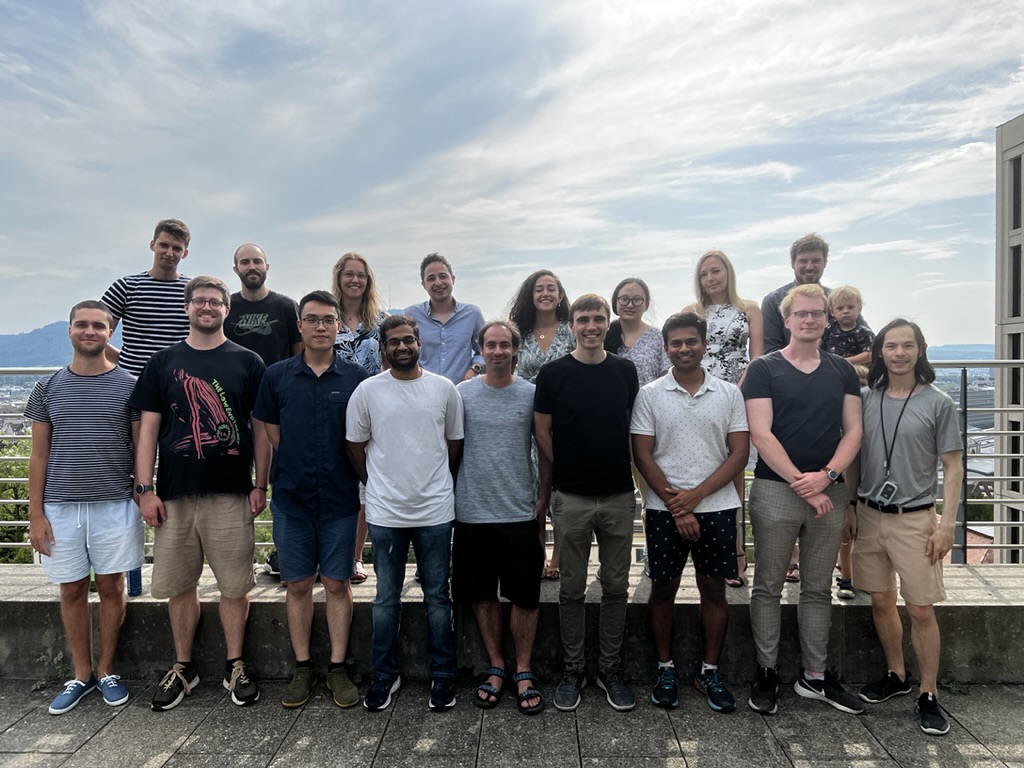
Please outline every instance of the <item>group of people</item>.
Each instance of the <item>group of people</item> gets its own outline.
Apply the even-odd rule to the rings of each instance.
[[[692,556],[700,598],[704,655],[691,680],[715,712],[736,709],[718,668],[728,624],[726,585],[744,584],[744,470],[753,447],[758,455],[748,505],[756,553],[750,609],[758,665],[747,705],[767,715],[778,711],[780,599],[799,541],[801,670],[794,692],[847,712],[912,691],[904,662],[896,582],[907,605],[920,672],[919,719],[925,733],[949,730],[935,697],[940,640],[933,605],[943,599],[941,561],[952,545],[960,477],[960,439],[953,402],[935,387],[922,332],[909,320],[894,319],[874,337],[861,316],[860,292],[820,286],[829,247],[817,234],[798,239],[790,250],[795,279],[757,303],[738,297],[735,270],[721,250],[702,255],[695,274],[696,302],[655,328],[645,322],[651,291],[639,277],[622,280],[609,301],[589,292],[570,302],[558,276],[546,269],[528,276],[510,304],[508,319],[486,321],[478,307],[455,300],[453,266],[436,252],[423,259],[419,275],[428,300],[388,316],[366,257],[348,252],[334,265],[331,287],[294,300],[268,290],[268,256],[253,243],[236,249],[233,268],[242,286],[234,295],[219,277],[180,275],[191,235],[182,221],[166,219],[154,231],[152,268],[116,281],[99,301],[81,301],[70,311],[71,364],[38,384],[31,397],[30,538],[50,579],[58,583],[75,674],[49,707],[52,714],[67,712],[94,689],[115,707],[128,701],[128,689],[113,669],[117,636],[125,615],[124,572],[142,565],[143,521],[154,529],[152,595],[167,599],[176,659],[158,685],[151,706],[158,712],[176,707],[200,682],[191,651],[199,613],[198,584],[205,560],[216,578],[226,651],[223,685],[238,706],[258,702],[260,692],[243,656],[254,548],[253,518],[269,503],[296,669],[281,704],[302,707],[322,677],[311,648],[314,582],[324,584],[330,650],[324,680],[337,706],[385,710],[401,686],[401,597],[411,545],[424,598],[433,711],[456,705],[453,600],[472,606],[490,665],[471,699],[478,708],[494,708],[508,688],[523,714],[541,713],[546,702],[531,664],[542,578],[557,578],[564,670],[551,698],[558,710],[575,710],[587,681],[585,595],[592,544],[596,539],[601,593],[596,683],[614,710],[629,711],[637,703],[622,661],[637,489],[641,490],[651,587],[649,611],[658,663],[650,700],[656,707],[678,707],[679,677],[671,654],[675,598],[685,564]],[[832,676],[827,661],[832,575],[844,538],[853,542],[852,584],[869,593],[888,670],[854,697]],[[373,546],[372,681],[361,697],[347,666],[353,583],[366,581],[362,552],[367,534]],[[90,569],[100,595],[100,649],[93,666],[87,604]],[[514,659],[503,656],[504,616],[499,596],[508,601]],[[942,521],[934,508],[939,461],[944,469]],[[556,544],[548,560],[545,544],[549,515]],[[869,363],[864,391],[852,363]],[[117,323],[123,326],[123,348],[109,344]]]

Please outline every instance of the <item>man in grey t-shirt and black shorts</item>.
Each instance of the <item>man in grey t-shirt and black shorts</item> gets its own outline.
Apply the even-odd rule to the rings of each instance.
[[[516,655],[515,683],[519,710],[528,715],[539,713],[545,706],[530,665],[537,624],[541,573],[544,555],[542,544],[544,518],[551,492],[549,463],[541,461],[539,496],[535,493],[531,457],[534,385],[513,375],[522,336],[512,323],[492,320],[483,327],[478,338],[487,369],[483,376],[462,382],[456,387],[463,401],[465,442],[456,488],[456,518],[453,553],[453,589],[455,601],[472,603],[490,665],[486,680],[478,687],[473,704],[486,710],[497,706],[507,674],[502,653],[502,610],[497,591],[512,603],[510,624]]]

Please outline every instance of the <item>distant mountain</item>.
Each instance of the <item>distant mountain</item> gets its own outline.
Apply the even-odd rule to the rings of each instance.
[[[0,335],[0,368],[9,367],[57,367],[69,363],[72,351],[68,337],[68,324],[66,320],[61,320],[26,333]],[[114,344],[120,347],[121,339],[120,327],[114,334]]]
[[[927,351],[929,359],[934,360],[991,360],[995,358],[994,344],[950,344],[952,345],[929,346]]]

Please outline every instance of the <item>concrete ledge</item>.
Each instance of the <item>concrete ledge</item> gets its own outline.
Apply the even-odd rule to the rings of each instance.
[[[1019,628],[1024,625],[1024,566],[946,566],[947,602],[936,607],[943,636],[942,676],[963,683],[1019,683],[1024,681],[1024,644],[1020,643]],[[64,678],[69,661],[60,616],[58,587],[48,583],[37,566],[0,565],[0,601],[4,605],[0,628],[0,677],[28,679]],[[286,625],[283,585],[261,573],[253,593],[245,656],[260,679],[285,679],[291,675],[293,660]],[[145,595],[130,600],[119,647],[117,670],[126,678],[147,679],[160,676],[174,659],[166,605]],[[860,593],[854,601],[834,601],[829,656],[832,667],[846,681],[863,682],[876,678],[885,666],[871,621],[869,597]],[[646,681],[655,665],[645,607],[650,585],[638,565],[632,573],[624,654],[628,678]],[[749,616],[749,589],[728,590],[731,624],[721,666],[734,681],[751,678],[755,662]],[[425,626],[421,592],[408,570],[402,619],[403,676],[426,680]],[[561,649],[558,630],[558,584],[544,583],[533,669],[545,681],[557,680],[561,672]],[[203,677],[221,674],[224,652],[212,575],[207,572],[201,585],[202,615],[195,643],[195,659]],[[691,575],[685,575],[677,604],[674,658],[685,668],[701,659],[697,591]],[[358,676],[365,680],[370,669],[371,605],[374,593],[373,573],[364,585],[354,586],[355,608],[349,654]],[[488,667],[470,607],[456,607],[460,675],[467,678]],[[784,593],[780,672],[785,679],[795,679],[799,663],[799,643],[796,630],[799,585],[787,585]],[[327,646],[322,588],[315,591],[314,659],[324,664]],[[588,637],[597,637],[600,588],[593,569],[587,595]],[[596,670],[596,642],[588,646],[588,667]],[[909,668],[914,669],[913,654],[909,647],[909,623],[904,615]],[[98,618],[98,599],[92,595],[94,623]],[[506,658],[511,658],[511,642],[506,638]],[[148,565],[143,584],[148,585]]]

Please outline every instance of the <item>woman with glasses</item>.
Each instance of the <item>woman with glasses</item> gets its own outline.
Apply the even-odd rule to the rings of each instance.
[[[762,315],[758,303],[738,297],[735,270],[726,254],[719,250],[712,250],[703,254],[697,262],[694,279],[695,302],[682,310],[697,313],[707,321],[707,349],[702,365],[708,373],[720,379],[739,386],[751,359],[761,356],[764,352]],[[745,515],[737,516],[737,542],[738,578],[725,580],[728,586],[738,588],[745,584],[746,561],[743,530],[743,522]],[[744,499],[744,473],[740,473],[735,482],[740,499]],[[756,461],[756,453],[751,446],[751,461]]]
[[[557,276],[549,270],[541,269],[529,275],[520,286],[509,307],[509,320],[517,326],[522,336],[522,340],[517,358],[516,373],[533,384],[542,366],[571,352],[576,346],[575,336],[569,328],[569,303],[563,286]],[[558,543],[555,536],[551,556],[546,562],[542,574],[544,580],[556,580],[560,579]],[[538,461],[534,453],[534,465]]]
[[[341,359],[360,365],[372,376],[381,372],[382,363],[379,328],[380,324],[387,315],[383,308],[383,302],[377,290],[373,272],[364,256],[351,252],[343,255],[335,264],[332,271],[332,293],[341,308],[339,328],[334,346]],[[367,536],[367,527],[363,503],[364,487],[360,485],[360,507],[355,544],[356,560],[351,583],[360,584],[366,581],[368,575],[361,559]]]
[[[604,345],[606,350],[632,361],[636,367],[641,387],[664,374],[670,366],[660,330],[642,320],[650,307],[651,297],[649,287],[642,279],[631,277],[620,282],[612,293],[611,310],[619,318],[610,324]]]

